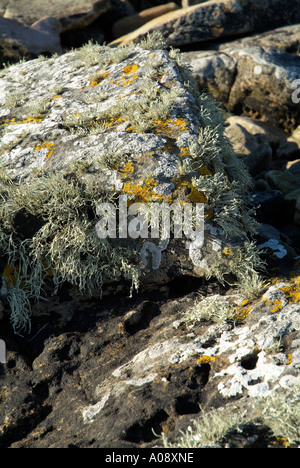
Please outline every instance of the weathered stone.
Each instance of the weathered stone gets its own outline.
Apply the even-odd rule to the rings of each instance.
[[[267,173],[266,178],[269,183],[274,189],[279,190],[285,195],[300,187],[300,177],[288,171],[271,170]]]
[[[292,54],[300,55],[300,31],[299,24],[294,24],[289,26],[285,26],[261,33],[239,38],[239,39],[212,45],[212,48],[221,51],[228,48],[234,49],[238,48],[261,47],[265,49],[275,48],[280,49]]]
[[[294,129],[300,117],[299,105],[293,98],[295,83],[300,75],[300,59],[286,52],[275,49],[264,49],[260,47],[252,47],[250,48],[239,48],[235,49],[227,48],[218,53],[214,51],[208,52],[191,52],[187,54],[196,80],[200,89],[207,88],[214,97],[223,101],[228,110],[234,114],[248,115],[265,121],[277,126],[290,130]],[[225,78],[223,79],[222,69],[226,68]]]
[[[135,31],[114,41],[113,44],[120,45],[124,45],[140,39],[149,33],[157,31],[163,34],[168,44],[177,46],[182,45],[208,41],[223,37],[248,34],[254,32],[278,27],[283,25],[299,23],[300,19],[299,7],[298,3],[293,0],[289,0],[283,5],[281,0],[272,0],[263,3],[259,0],[226,0],[220,1],[213,0],[182,9],[176,12],[169,13],[157,19],[153,20]]]
[[[264,145],[268,144],[269,140],[267,133],[264,127],[260,126],[260,122],[256,122],[252,119],[243,117],[231,116],[226,121],[226,134],[230,140],[236,153],[248,155],[257,149],[260,145]]]
[[[293,139],[289,138],[281,141],[276,151],[276,155],[280,158],[285,159],[292,161],[298,159],[300,156],[300,144]]]
[[[300,174],[300,159],[298,160],[296,160],[287,162],[285,168],[291,173],[299,176]]]
[[[216,292],[201,300],[195,293],[184,293],[178,298],[178,284],[169,285],[166,292],[145,293],[129,301],[121,294],[101,302],[88,300],[49,303],[43,306],[43,314],[38,314],[30,340],[21,341],[10,334],[7,322],[1,323],[1,335],[7,344],[7,367],[1,366],[0,448],[145,448],[162,445],[162,441],[156,437],[163,433],[166,437],[176,439],[201,415],[199,403],[208,417],[212,408],[222,407],[222,419],[231,411],[241,411],[244,416],[243,422],[252,422],[256,428],[265,423],[257,406],[260,398],[284,395],[286,390],[296,393],[299,370],[299,276],[283,280],[274,279],[256,300],[245,301],[233,291],[224,296]],[[152,302],[159,310],[154,316],[146,314],[138,329],[128,329],[128,318]],[[282,433],[260,438],[245,439],[250,448],[256,439],[257,446],[273,447],[277,436],[286,437],[286,443],[293,443],[284,432],[289,428],[282,425]],[[223,319],[216,324],[212,319],[220,307],[232,308],[236,321]],[[265,247],[279,262],[283,249],[280,241],[272,241]],[[209,308],[211,313],[206,320],[197,320],[197,311]],[[233,445],[233,437],[229,436],[227,447]],[[286,404],[290,406],[291,400],[286,397]],[[226,442],[219,440],[223,448]],[[197,447],[202,447],[200,438]]]
[[[286,132],[278,128],[263,121],[256,120],[249,117],[232,115],[226,119],[226,132],[231,139],[232,143],[235,144],[235,134],[238,139],[239,132],[246,132],[256,138],[258,144],[267,142],[271,145],[280,143],[286,136]],[[246,140],[245,143],[246,146],[245,151],[240,151],[244,154],[248,153]],[[231,133],[231,137],[229,136]]]
[[[189,87],[186,72],[166,50],[148,50],[133,46],[122,50],[89,44],[81,50],[48,60],[38,60],[18,65],[2,72],[0,97],[1,113],[1,167],[15,180],[21,180],[24,204],[8,215],[12,229],[16,229],[20,236],[30,242],[42,235],[38,256],[46,254],[50,234],[44,237],[45,229],[57,234],[65,247],[56,238],[51,248],[56,274],[82,289],[89,288],[99,294],[103,282],[121,281],[120,271],[136,288],[138,278],[141,283],[164,283],[180,275],[207,276],[211,271],[223,275],[223,267],[216,267],[221,261],[228,270],[227,257],[221,250],[226,246],[242,247],[246,240],[245,233],[253,231],[255,223],[246,207],[250,177],[241,161],[237,158],[224,132],[222,116],[210,98]],[[127,202],[144,204],[163,203],[167,207],[178,201],[189,205],[196,204],[204,209],[203,220],[199,212],[197,231],[183,233],[181,221],[179,234],[156,232],[160,222],[153,219],[150,233],[145,218],[136,218],[138,212],[127,213]],[[122,226],[122,220],[115,220],[121,231],[110,234],[105,249],[100,239],[104,213],[94,213],[107,200],[113,202],[112,209],[124,212],[127,226]],[[63,209],[67,219],[62,223],[61,212],[54,216],[50,206],[46,229],[44,222],[48,196],[42,201],[49,189],[53,199],[58,196],[54,210],[60,211],[61,206],[79,202],[78,208],[73,207],[70,216],[67,209]],[[70,223],[81,227],[72,234],[73,249],[68,240]],[[8,265],[5,273],[8,284],[12,284],[11,273]],[[24,199],[36,195],[41,189],[41,194],[34,202]],[[59,222],[56,228],[51,227],[54,218]],[[35,207],[30,213],[26,208],[33,203]],[[143,230],[140,223],[135,225],[139,219],[144,219]],[[60,252],[66,248],[66,258]],[[6,241],[4,250],[10,248]],[[7,197],[14,197],[15,190]],[[61,270],[57,271],[57,259]]]
[[[266,51],[258,47],[254,47],[249,49],[242,49],[232,52],[232,55],[237,58],[237,75],[228,100],[228,107],[231,112],[236,113],[249,113],[256,117],[288,129],[294,128],[300,116],[299,105],[292,101],[293,83],[300,75],[300,60],[288,53],[274,50],[275,49]]]
[[[112,30],[114,37],[119,37],[128,33],[140,27],[149,21],[150,21],[171,11],[179,10],[178,4],[174,3],[170,3],[153,7],[142,11],[133,15],[120,18],[119,20],[114,23]]]
[[[25,58],[32,58],[44,53],[61,53],[60,36],[59,34],[60,26],[59,22],[53,17],[47,17],[42,19],[30,27],[27,27],[16,21],[0,17],[0,28],[1,32],[0,41],[0,63],[19,61]]]
[[[217,99],[227,103],[229,98],[230,92],[236,76],[237,64],[236,59],[225,53],[224,54],[216,52],[195,52],[189,52],[185,54],[190,63],[192,73],[198,85],[199,89],[206,89]]]
[[[59,20],[61,25],[61,32],[72,29],[85,27],[90,24],[101,15],[107,12],[111,8],[111,4],[109,0],[67,0],[63,2],[60,0],[43,1],[45,0],[11,0],[5,1],[1,0],[3,14],[4,18],[14,19],[28,26],[29,26],[47,15],[52,16]]]

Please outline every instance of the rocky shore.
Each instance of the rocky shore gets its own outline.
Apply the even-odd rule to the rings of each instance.
[[[0,344],[5,344],[6,354],[0,357],[0,448],[145,448],[162,447],[299,448],[300,218],[300,0],[244,0],[202,1],[186,0],[165,4],[158,0],[96,0],[82,1],[0,0],[0,221]],[[181,238],[99,240],[99,206],[106,202],[119,215],[121,195],[130,204],[172,203],[203,204],[203,235],[187,242]]]

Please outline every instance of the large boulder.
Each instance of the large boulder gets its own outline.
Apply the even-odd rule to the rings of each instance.
[[[297,95],[297,85],[300,74],[300,61],[298,57],[279,49],[273,48],[263,48],[258,46],[246,48],[238,47],[232,49],[229,44],[219,52],[213,51],[188,52],[187,56],[190,62],[194,76],[198,84],[199,89],[206,89],[225,104],[229,111],[235,114],[246,114],[289,130],[296,127],[300,117]]]
[[[48,60],[44,58],[13,66],[3,71],[0,80],[1,128],[1,240],[5,285],[12,310],[13,323],[24,326],[30,298],[36,299],[41,295],[47,276],[55,292],[63,280],[77,286],[80,291],[101,294],[103,283],[128,279],[133,285],[163,283],[181,275],[225,277],[233,273],[241,281],[253,273],[254,257],[244,244],[255,227],[251,212],[246,208],[250,178],[243,163],[235,154],[224,132],[223,117],[209,96],[199,94],[191,84],[186,65],[176,51],[154,50],[154,37],[139,45],[118,49],[89,44],[82,49]],[[170,205],[175,212],[169,229]],[[156,208],[166,210],[161,220]]]
[[[187,7],[174,12],[168,13],[158,18],[148,22],[148,23],[135,31],[115,40],[112,44],[123,45],[139,40],[149,33],[156,31],[161,32],[169,45],[176,46],[210,41],[216,39],[244,35],[256,32],[263,31],[285,25],[295,24],[300,22],[300,17],[299,0],[288,0],[283,4],[282,0],[269,0],[267,3],[260,0],[212,0],[206,2]]]
[[[60,24],[58,20],[53,17],[45,17],[36,22],[30,27],[25,26],[21,23],[17,21],[0,17],[0,63],[7,62],[15,62],[25,58],[32,58],[44,54],[50,54],[61,53],[60,36]]]
[[[63,2],[60,0],[53,0],[49,1],[41,0],[0,0],[0,9],[3,17],[16,20],[28,26],[30,26],[37,21],[46,16],[52,16],[59,20],[61,25],[61,32],[72,29],[85,27],[93,22],[97,18],[111,9],[111,4],[110,0],[66,0]]]
[[[205,418],[207,431],[190,432],[189,449],[216,444],[220,447],[270,448],[299,445],[299,332],[300,273],[297,277],[276,278],[255,301],[246,301],[233,291],[226,295],[216,289],[212,295],[204,286],[198,292],[180,282],[137,297],[129,301],[124,295],[116,294],[101,302],[61,296],[61,301],[42,302],[35,306],[32,335],[21,341],[12,335],[6,322],[1,321],[1,336],[6,342],[6,366],[0,366],[1,391],[0,422],[0,448],[117,448],[141,448],[162,447],[161,433],[173,443],[195,422]],[[273,239],[264,247],[280,257],[284,254],[284,247]],[[295,263],[290,270],[297,271]]]

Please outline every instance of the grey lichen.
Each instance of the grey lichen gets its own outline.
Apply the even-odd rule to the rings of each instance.
[[[247,205],[247,193],[250,181],[246,168],[234,153],[225,133],[223,116],[211,97],[197,91],[184,56],[174,49],[155,54],[155,50],[166,46],[163,39],[156,34],[136,45],[115,48],[89,43],[79,50],[67,55],[65,60],[72,73],[76,73],[78,87],[82,86],[79,67],[89,67],[89,85],[71,94],[63,83],[53,91],[76,97],[68,100],[68,110],[53,104],[53,96],[47,93],[25,108],[28,119],[46,120],[50,110],[55,113],[63,130],[64,137],[83,138],[83,143],[98,134],[102,138],[122,125],[122,133],[155,134],[165,131],[170,120],[177,131],[176,137],[165,135],[164,140],[169,156],[177,161],[177,181],[198,194],[200,201],[206,200],[210,222],[219,228],[231,246],[233,236],[244,240],[244,247],[233,247],[231,256],[216,251],[214,264],[209,265],[209,274],[224,282],[230,274],[235,276],[238,283],[249,290],[261,287],[256,269],[260,265],[258,251],[249,241],[257,226]],[[138,284],[138,256],[135,252],[98,238],[96,234],[96,205],[104,201],[116,202],[117,190],[104,190],[103,179],[85,177],[99,171],[105,177],[119,168],[124,171],[124,163],[135,161],[129,153],[108,148],[105,152],[77,160],[70,158],[68,170],[58,173],[42,168],[40,174],[34,174],[34,167],[29,178],[11,180],[3,173],[1,177],[0,224],[1,229],[0,248],[4,252],[9,301],[12,309],[12,322],[16,331],[22,331],[29,322],[30,302],[43,296],[45,283],[51,278],[54,294],[62,281],[68,281],[82,292],[101,291],[105,275],[110,280],[120,279],[120,272],[132,279],[132,288]],[[183,109],[187,105],[193,110],[189,123],[194,134],[189,142],[183,137],[186,152],[178,157],[180,151],[174,142],[184,127],[187,136],[186,121],[176,111],[177,107]],[[18,123],[13,112],[0,126],[2,134],[15,130]],[[24,234],[18,230],[18,221],[32,220],[32,231]],[[113,105],[104,105],[109,98],[110,85],[117,89]],[[161,81],[163,67],[170,63],[170,78]],[[105,81],[112,71],[120,73],[122,79]],[[155,164],[144,169],[139,175],[154,174]],[[8,153],[15,143],[6,139],[6,147],[1,150]],[[38,152],[47,146],[47,142],[33,147]],[[135,83],[129,93],[121,91],[129,84]],[[128,198],[134,201],[134,196],[129,183]],[[139,66],[134,61],[135,53],[140,58]],[[158,191],[158,181],[154,180],[153,185]],[[150,49],[153,53],[146,54],[145,49]],[[168,184],[175,186],[175,181]]]
[[[138,287],[136,257],[134,252],[122,247],[114,246],[106,239],[99,239],[96,234],[96,217],[91,215],[96,209],[98,203],[109,200],[113,202],[113,194],[105,193],[96,182],[84,185],[72,177],[61,174],[48,174],[48,175],[20,183],[14,183],[6,175],[1,176],[0,230],[0,250],[5,253],[7,265],[4,274],[8,291],[7,299],[11,308],[11,321],[16,333],[24,332],[30,325],[30,301],[44,297],[44,288],[48,282],[52,283],[52,293],[55,294],[60,284],[65,281],[77,287],[81,293],[94,294],[101,296],[103,279],[116,280],[122,273],[131,279],[132,287]],[[29,232],[20,231],[17,226],[22,218]]]

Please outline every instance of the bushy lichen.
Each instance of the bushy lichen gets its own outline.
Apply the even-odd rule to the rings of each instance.
[[[104,273],[111,279],[117,278],[120,272],[130,275],[136,285],[137,273],[132,252],[97,238],[95,228],[95,212],[97,203],[109,200],[114,202],[115,192],[107,192],[94,180],[77,176],[81,172],[92,174],[95,170],[105,174],[118,173],[122,193],[128,195],[131,202],[174,201],[184,195],[185,202],[205,203],[206,216],[231,243],[233,237],[245,240],[244,247],[234,247],[230,256],[216,251],[215,261],[209,268],[209,274],[224,282],[231,273],[249,291],[261,286],[256,269],[260,264],[257,251],[248,239],[257,228],[247,204],[247,193],[250,181],[246,168],[235,154],[224,132],[224,118],[212,98],[206,94],[198,92],[183,54],[174,49],[158,53],[154,50],[167,47],[162,37],[156,33],[139,44],[116,48],[89,43],[68,57],[73,68],[84,66],[91,67],[89,78],[79,93],[78,108],[62,114],[60,124],[65,132],[87,137],[112,132],[121,127],[123,133],[151,133],[163,141],[163,146],[155,150],[167,153],[177,161],[178,173],[167,181],[174,191],[163,196],[159,191],[160,180],[149,174],[155,165],[155,159],[149,167],[141,167],[149,155],[144,154],[138,167],[133,155],[109,149],[104,153],[75,162],[71,161],[67,172],[32,175],[30,179],[17,182],[7,181],[3,175],[1,181],[2,199],[0,203],[1,250],[5,253],[6,263],[13,269],[15,281],[10,282],[8,298],[12,308],[12,320],[16,331],[24,327],[29,315],[29,301],[41,297],[46,277],[51,277],[54,292],[62,281],[68,281],[83,290],[101,289]],[[64,91],[61,86],[24,107],[27,117],[21,119],[19,114],[10,114],[0,125],[1,132],[20,124],[46,121],[56,93]],[[56,139],[31,144],[34,151],[44,151],[48,164],[58,152]],[[21,233],[17,224],[24,219],[33,220],[31,233]],[[110,87],[117,92],[113,107],[97,105],[108,98]],[[194,137],[188,142],[184,139],[177,144],[178,137],[192,132]],[[170,78],[164,79],[164,68],[167,62],[171,65]],[[182,108],[191,107],[193,116],[186,120]],[[145,49],[150,49],[151,53],[146,54]],[[140,62],[135,62],[138,55]]]
[[[123,274],[132,280],[132,287],[137,287],[137,269],[135,253],[125,248],[111,245],[109,240],[98,238],[96,232],[96,218],[95,213],[97,204],[104,201],[114,202],[114,194],[103,191],[100,185],[95,181],[85,184],[76,179],[75,175],[70,176],[52,173],[16,184],[2,174],[1,179],[0,228],[0,250],[5,253],[6,264],[10,267],[3,272],[8,292],[7,297],[11,310],[11,321],[16,333],[20,333],[30,326],[30,301],[42,298],[45,294],[44,288],[50,280],[53,295],[64,280],[77,287],[81,293],[96,294],[101,296],[103,279],[116,280]],[[19,223],[23,223],[22,230]]]

